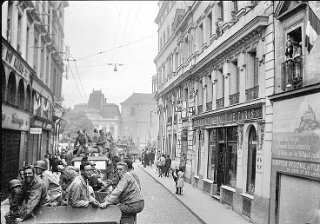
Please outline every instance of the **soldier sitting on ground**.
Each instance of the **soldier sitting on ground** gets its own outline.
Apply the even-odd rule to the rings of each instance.
[[[19,220],[22,216],[22,209],[21,211],[22,205],[22,200],[23,202],[22,193],[22,185],[21,181],[17,179],[14,179],[9,182],[9,199],[10,211],[6,214],[5,215],[6,223],[18,223]]]

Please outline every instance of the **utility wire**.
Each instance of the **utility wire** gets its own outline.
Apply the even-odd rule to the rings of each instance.
[[[75,78],[75,77],[71,68],[69,61],[67,61],[70,71],[70,72],[72,75],[74,79],[76,86],[81,97],[81,99],[84,103],[88,103],[83,99],[83,97],[80,90]]]
[[[120,27],[119,26],[120,17],[121,13],[121,8],[120,6],[119,15],[118,13],[118,18],[117,27],[116,28]],[[116,46],[117,37],[119,32],[118,28],[116,34],[115,39],[114,46]],[[115,54],[115,48],[112,54],[111,62],[113,62],[114,52]]]
[[[156,36],[158,35],[153,35],[137,40],[133,41],[123,45],[121,45],[117,47],[106,50],[90,55],[80,58],[76,59],[73,60],[77,61],[82,60],[87,58],[102,54],[106,53],[107,52],[111,51],[115,49],[121,48],[132,44],[135,43],[142,41],[146,39],[148,39]]]
[[[83,84],[79,74],[78,68],[75,59],[74,61],[74,57],[70,54],[72,53],[69,53],[70,56],[73,60],[76,70],[78,77],[80,81],[80,83],[82,87],[83,92],[86,100],[86,102],[88,102],[88,98],[87,98]]]

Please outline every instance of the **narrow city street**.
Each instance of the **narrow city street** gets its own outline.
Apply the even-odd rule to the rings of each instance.
[[[189,224],[187,223],[194,224],[201,223],[197,218],[166,189],[152,178],[152,177],[141,169],[138,165],[138,163],[135,163],[135,170],[139,177],[141,182],[142,188],[142,193],[145,200],[145,207],[143,211],[139,214],[137,220],[139,224],[158,224],[162,223],[171,224]],[[172,184],[174,185],[173,179]]]

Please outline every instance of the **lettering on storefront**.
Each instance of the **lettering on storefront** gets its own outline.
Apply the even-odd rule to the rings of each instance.
[[[196,120],[195,119],[193,125],[195,128],[198,127],[208,125],[213,125],[231,123],[247,120],[257,119],[262,118],[262,109],[261,107],[259,108],[251,109],[238,111],[234,112],[225,113],[221,114],[213,115],[209,117]]]
[[[25,66],[21,58],[15,53],[8,48],[3,44],[2,45],[2,59],[16,70],[18,74],[25,78],[28,82],[29,81],[30,73],[29,69]]]
[[[304,175],[311,176],[315,177],[320,178],[320,165],[319,163],[315,163],[300,161],[285,160],[277,159],[273,159],[272,161],[272,165],[278,170],[287,172],[291,173]]]

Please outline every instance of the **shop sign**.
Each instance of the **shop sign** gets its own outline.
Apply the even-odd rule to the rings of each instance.
[[[38,134],[38,135],[42,134],[42,128],[30,128],[29,133],[32,134]]]
[[[315,178],[320,178],[320,164],[318,163],[314,163],[302,161],[285,160],[279,159],[273,159],[272,162],[273,167],[277,170],[278,170],[295,174],[303,175],[308,176],[317,177]]]
[[[220,124],[233,123],[246,120],[249,120],[262,118],[262,106],[258,108],[243,110],[241,110],[233,112],[222,113],[208,117],[196,120],[194,120],[193,125],[194,128],[207,125],[216,125]]]
[[[15,68],[15,71],[24,78],[25,78],[25,80],[29,81],[30,73],[29,69],[27,68],[22,60],[18,55],[16,52],[14,52],[7,47],[6,45],[2,44],[2,60],[9,64],[11,67]]]

